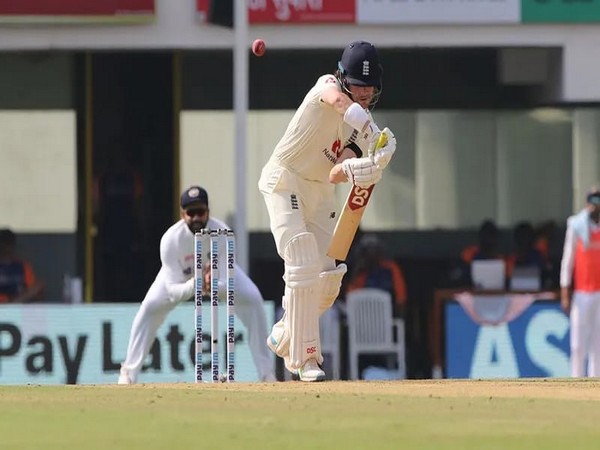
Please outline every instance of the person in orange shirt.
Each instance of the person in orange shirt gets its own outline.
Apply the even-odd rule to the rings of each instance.
[[[548,262],[546,258],[536,245],[536,241],[535,230],[530,222],[522,221],[516,225],[513,231],[513,237],[514,247],[513,251],[506,259],[506,271],[508,276],[511,276],[515,267],[535,267],[539,269],[541,277],[549,269]]]
[[[585,362],[587,357],[587,375],[593,377],[600,377],[600,189],[592,188],[587,195],[587,205],[582,211],[568,218],[560,274],[561,298],[561,307],[570,317],[570,325],[571,375],[575,377],[585,377]]]
[[[499,245],[500,233],[495,223],[491,220],[487,219],[481,223],[478,233],[478,245],[471,245],[463,249],[461,253],[461,259],[464,263],[469,264],[474,260],[500,259],[504,259],[504,255],[498,249]]]
[[[0,303],[26,303],[41,299],[44,287],[43,283],[37,280],[29,262],[17,257],[16,250],[16,236],[10,229],[2,229],[0,232]]]
[[[548,220],[541,223],[535,228],[536,238],[535,243],[535,247],[549,263],[551,259],[550,254],[550,249],[551,243],[554,239],[555,234],[557,226],[554,220]]]
[[[500,232],[495,222],[489,218],[481,222],[478,232],[478,243],[465,247],[460,254],[459,269],[460,279],[464,284],[472,286],[474,285],[471,275],[471,265],[474,260],[502,260],[506,262],[506,256],[499,251],[500,243]]]
[[[366,234],[359,242],[356,257],[356,263],[347,286],[347,292],[362,288],[378,288],[389,292],[394,300],[394,315],[400,317],[404,317],[404,311],[407,299],[405,279],[399,265],[392,259],[386,257],[383,244],[379,238],[373,234]]]

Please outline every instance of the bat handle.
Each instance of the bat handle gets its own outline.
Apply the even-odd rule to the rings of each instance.
[[[378,150],[385,146],[387,144],[388,138],[387,134],[383,132],[381,132],[375,144],[370,146],[369,148],[368,155],[371,160],[374,161],[374,157]]]

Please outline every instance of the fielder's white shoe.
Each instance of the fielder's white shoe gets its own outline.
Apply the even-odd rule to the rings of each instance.
[[[122,367],[121,366],[120,373],[118,380],[118,384],[120,385],[124,385],[135,384],[129,375],[129,374],[128,370]]]
[[[319,366],[315,358],[313,358],[306,361],[303,365],[298,371],[299,376],[301,381],[312,382],[317,382],[325,380],[325,373]]]

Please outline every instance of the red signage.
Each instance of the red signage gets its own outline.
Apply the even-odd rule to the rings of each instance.
[[[197,11],[203,14],[205,14],[207,13],[209,8],[209,4],[210,0],[196,0],[196,7]]]
[[[356,2],[352,0],[247,0],[249,20],[249,24],[282,23],[302,24],[311,23],[354,23],[356,15]],[[209,7],[210,0],[196,0],[198,12],[206,14]]]
[[[355,23],[355,2],[347,0],[249,0],[249,21],[251,24],[260,23]]]
[[[129,16],[154,15],[155,11],[155,0],[54,0],[50,1],[30,0],[0,0],[0,16],[10,17],[15,16],[20,16],[24,18],[35,16],[41,17],[50,16],[58,17],[69,16],[87,16],[91,17],[102,16]]]

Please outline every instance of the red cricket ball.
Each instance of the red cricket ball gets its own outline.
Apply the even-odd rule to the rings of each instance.
[[[262,39],[256,39],[252,44],[252,52],[257,56],[263,56],[266,50],[266,45],[264,40]]]

